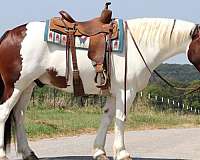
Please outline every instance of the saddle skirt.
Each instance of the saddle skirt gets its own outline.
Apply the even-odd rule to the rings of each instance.
[[[51,20],[47,20],[46,23],[45,31],[44,36],[44,41],[55,44],[60,45],[64,47],[66,46],[66,35],[60,32],[52,31],[50,28],[51,23],[52,19]],[[116,19],[115,21],[117,22],[118,28],[118,38],[113,40],[112,41],[112,51],[114,52],[121,53],[123,52],[124,40],[124,31],[123,20],[121,19]],[[84,36],[76,36],[75,39],[75,47],[78,49],[83,49],[88,50],[89,47],[90,37]]]

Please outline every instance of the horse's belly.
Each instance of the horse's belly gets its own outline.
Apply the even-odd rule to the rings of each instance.
[[[46,67],[47,73],[44,74],[39,78],[42,82],[63,90],[67,92],[73,92],[73,76],[72,67],[73,69],[71,57],[70,55],[69,76],[68,86],[65,86],[65,81],[66,81],[65,77],[66,73],[66,57],[65,48],[61,48],[63,49],[57,50],[50,54],[49,59],[49,63],[47,63]],[[77,50],[77,61],[81,79],[82,79],[83,84],[85,93],[88,94],[98,94],[100,91],[96,86],[94,79],[96,73],[91,61],[88,57],[87,55],[87,51],[83,50]],[[52,78],[48,71],[48,70],[52,70],[55,72],[56,76],[54,74],[53,80]],[[52,81],[59,83],[61,84],[58,84],[52,83]]]

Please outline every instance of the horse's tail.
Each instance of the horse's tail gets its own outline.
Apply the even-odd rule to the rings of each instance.
[[[13,112],[12,110],[11,113],[9,115],[8,119],[6,120],[4,134],[4,150],[6,151],[10,151],[11,140],[12,138],[12,132],[13,134],[14,139],[15,137],[15,131],[14,126],[15,128],[15,123],[13,119],[14,119]]]
[[[11,126],[14,126],[12,125],[13,121],[13,114],[11,110],[11,114],[10,112],[8,119],[6,120],[4,134],[4,149],[5,151],[9,149],[10,148],[11,140]],[[5,86],[1,75],[0,73],[0,104],[2,104],[4,102],[3,97],[4,90]],[[2,42],[5,38],[6,38],[9,32],[9,30],[5,32],[0,39],[0,46]]]

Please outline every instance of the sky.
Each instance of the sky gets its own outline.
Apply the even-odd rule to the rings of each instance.
[[[71,14],[77,20],[82,21],[90,19],[100,14],[103,7],[106,1],[104,0],[17,0],[2,0],[0,7],[0,35],[2,35],[6,30],[14,28],[18,25],[26,23],[32,21],[43,21],[50,18],[55,16],[59,16],[58,13],[61,10],[65,10]],[[143,17],[155,17],[179,19],[190,21],[196,23],[200,23],[200,0],[110,0],[112,4],[111,8],[113,12],[113,17],[117,17],[125,19],[131,19]],[[185,54],[180,55],[170,59],[165,63],[173,63],[182,64],[189,63]]]

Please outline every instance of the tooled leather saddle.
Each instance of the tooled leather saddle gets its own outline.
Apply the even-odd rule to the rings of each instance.
[[[118,27],[116,22],[112,18],[112,11],[107,8],[112,3],[108,2],[103,10],[101,16],[88,21],[82,22],[75,21],[67,12],[63,11],[59,12],[62,17],[55,17],[51,19],[50,24],[50,30],[58,32],[65,34],[67,38],[66,43],[66,77],[67,83],[69,78],[69,54],[71,50],[71,52],[73,67],[73,80],[74,96],[84,96],[84,89],[80,75],[77,63],[75,44],[75,36],[85,36],[90,37],[88,52],[88,56],[95,64],[96,71],[95,82],[97,82],[100,77],[100,84],[97,84],[97,87],[103,90],[110,88],[110,56],[112,49],[111,42],[113,39],[117,39],[118,35]]]

